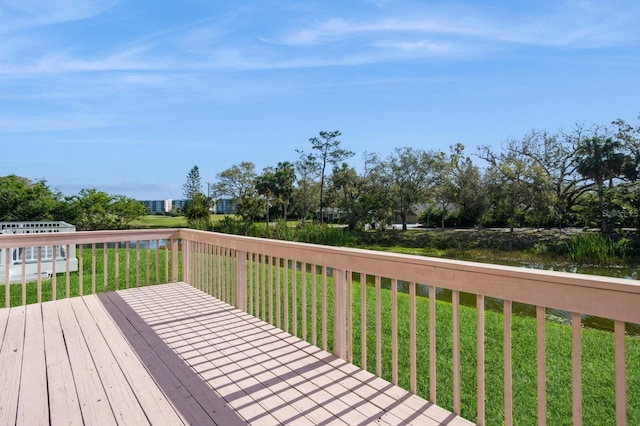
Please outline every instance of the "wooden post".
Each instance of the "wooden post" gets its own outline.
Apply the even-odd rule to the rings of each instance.
[[[246,251],[236,251],[236,307],[242,311],[246,312],[247,308],[246,291]]]
[[[334,301],[334,344],[333,353],[342,359],[346,360],[347,348],[346,336],[347,328],[345,290],[345,270],[339,269],[333,269]]]
[[[172,262],[171,267],[171,282],[178,282],[178,249],[179,241],[177,238],[173,238],[171,241]]]

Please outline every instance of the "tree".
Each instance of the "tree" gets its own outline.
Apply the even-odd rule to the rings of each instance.
[[[276,195],[282,204],[283,208],[283,218],[286,223],[288,214],[288,209],[294,189],[294,183],[296,178],[294,165],[287,161],[283,162],[279,162],[275,170],[276,186]]]
[[[115,225],[115,215],[110,212],[110,205],[112,201],[112,197],[106,193],[93,188],[89,189],[83,189],[76,195],[69,198],[69,200],[74,217],[73,222],[76,226],[78,230],[101,230],[112,229]]]
[[[385,181],[382,177],[379,160],[376,154],[365,154],[365,165],[362,174],[358,174],[355,169],[344,163],[334,169],[329,180],[328,195],[345,214],[348,226],[352,230],[364,228],[365,223],[382,221],[388,217],[389,210],[384,207],[388,205],[386,197],[389,192],[385,186]]]
[[[605,213],[605,182],[608,182],[608,189],[612,188],[614,179],[619,178],[622,174],[627,158],[621,150],[622,146],[620,141],[608,136],[599,136],[597,135],[581,140],[576,153],[578,158],[577,171],[586,178],[593,180],[597,191],[601,229],[603,233],[609,232],[607,217]]]
[[[438,154],[409,147],[395,148],[394,154],[390,155],[385,166],[387,179],[390,185],[390,191],[395,212],[400,215],[403,230],[407,230],[407,217],[414,205],[424,203],[429,197],[428,191],[437,181]]]
[[[335,165],[353,156],[353,152],[340,147],[340,142],[337,138],[341,136],[341,132],[337,130],[332,132],[322,131],[319,132],[320,137],[314,137],[309,140],[312,144],[312,148],[315,152],[311,154],[309,158],[317,164],[320,175],[320,221],[323,222],[324,193],[325,185],[326,171],[328,165]]]
[[[301,151],[297,151],[300,156],[299,160],[295,163],[295,167],[298,174],[297,185],[295,189],[295,202],[303,225],[309,214],[317,204],[317,199],[318,187],[317,180],[319,172],[319,168],[312,154],[307,154]]]
[[[264,197],[265,199],[266,221],[268,227],[270,220],[269,214],[270,206],[270,202],[277,192],[277,181],[276,174],[272,167],[268,167],[263,170],[262,175],[256,177],[255,184],[255,188],[258,194]]]
[[[187,175],[187,180],[183,187],[184,200],[193,200],[197,194],[202,194],[202,187],[200,173],[197,165],[191,169]]]
[[[57,220],[63,199],[60,193],[51,191],[44,180],[40,180],[33,182],[26,178],[13,175],[9,175],[4,177],[0,177],[0,221],[20,221],[43,220]]]
[[[185,206],[184,213],[185,218],[189,226],[192,228],[203,230],[209,230],[210,226],[211,212],[209,208],[209,199],[203,194],[197,191]]]
[[[494,153],[487,147],[481,147],[481,157],[490,163],[490,167],[487,173],[488,194],[490,194],[491,220],[500,223],[506,224],[512,233],[515,226],[522,226],[526,223],[535,223],[539,225],[542,219],[549,216],[549,209],[553,202],[550,182],[548,176],[540,165],[532,163],[528,157],[513,151]]]
[[[628,153],[625,164],[623,166],[623,175],[627,182],[624,184],[624,188],[622,188],[623,198],[635,218],[636,233],[640,233],[640,121],[635,127],[627,123],[621,119],[616,119],[613,123],[617,128],[616,137],[626,149]],[[640,120],[640,115],[637,119]]]
[[[114,216],[114,224],[117,229],[128,229],[131,222],[143,216],[147,213],[147,209],[143,203],[128,197],[121,195],[114,195],[110,204],[109,209]]]
[[[216,196],[220,198],[225,196],[231,198],[237,207],[237,214],[250,224],[257,218],[261,216],[261,206],[255,186],[256,179],[255,164],[251,162],[242,162],[221,172],[217,176],[218,180],[214,186]]]

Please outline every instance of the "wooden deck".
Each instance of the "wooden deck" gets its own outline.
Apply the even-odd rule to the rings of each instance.
[[[0,310],[0,424],[114,424],[135,425],[214,424],[227,426],[236,424],[351,425],[381,424],[454,425],[472,424],[443,409],[183,283],[173,283]]]

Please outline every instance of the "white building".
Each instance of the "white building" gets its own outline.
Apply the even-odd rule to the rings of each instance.
[[[12,283],[22,281],[22,271],[24,258],[26,280],[31,281],[37,279],[38,265],[38,254],[40,250],[41,268],[41,274],[47,277],[52,274],[54,257],[53,246],[42,246],[39,251],[37,247],[18,247],[10,249],[9,261],[10,273],[9,278]],[[0,222],[0,239],[3,234],[24,234],[70,232],[76,232],[75,226],[61,221],[36,221],[28,222]],[[66,270],[67,257],[69,260],[69,271],[78,271],[78,261],[75,253],[76,249],[75,245],[61,245],[56,247],[55,259],[56,263],[56,271],[62,272]],[[6,258],[5,249],[0,249],[0,281],[4,281],[6,274]]]

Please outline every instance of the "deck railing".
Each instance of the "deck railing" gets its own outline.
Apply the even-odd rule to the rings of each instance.
[[[640,355],[640,339],[631,336],[640,322],[640,287],[635,281],[429,258],[425,257],[252,238],[182,229],[174,230],[80,232],[72,234],[0,236],[0,249],[78,244],[79,272],[53,270],[51,279],[38,278],[36,283],[4,285],[4,306],[92,292],[182,280],[403,387],[480,424],[547,423],[590,423],[592,412],[602,410],[618,425],[633,424],[640,415],[640,379],[637,368]],[[585,325],[595,317],[612,326],[610,331],[585,332]],[[592,357],[603,358],[604,371],[592,371]],[[599,388],[614,388],[613,396],[600,397]],[[559,401],[570,400],[569,411]],[[12,260],[4,249],[5,265]],[[5,271],[5,283],[10,281],[9,272]],[[65,286],[57,285],[64,275]]]

